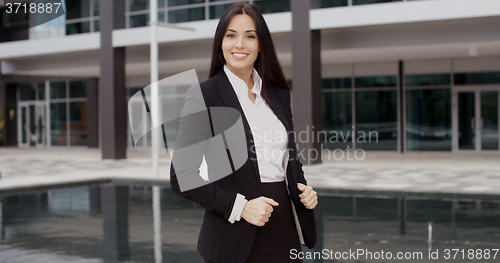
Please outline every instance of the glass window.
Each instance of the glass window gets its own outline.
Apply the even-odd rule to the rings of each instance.
[[[66,14],[66,19],[69,20],[74,19],[85,18],[90,16],[90,0],[81,0],[77,1],[74,1],[75,3],[73,8],[68,8]]]
[[[69,104],[70,128],[70,145],[87,146],[87,102],[73,102]]]
[[[149,0],[128,0],[129,4],[129,10],[127,11],[131,12],[136,11],[145,10],[149,9]]]
[[[82,81],[70,81],[69,84],[69,98],[86,98],[86,81],[84,80],[80,80]]]
[[[45,100],[45,83],[39,83],[37,84],[38,90],[38,100]]]
[[[367,4],[380,3],[395,2],[399,2],[404,0],[353,0],[353,5],[360,5]]]
[[[135,15],[129,17],[129,28],[138,27],[148,26],[150,18],[149,17],[149,13],[145,14]],[[163,22],[165,22],[165,12],[163,11],[159,11],[158,14],[158,21]]]
[[[232,3],[230,4],[214,5],[209,7],[209,19],[219,19],[224,12],[231,6],[233,5]]]
[[[149,10],[149,4],[150,0],[128,0],[129,4],[129,12],[147,10]],[[158,5],[158,8],[164,8],[165,6],[165,0],[159,0],[157,1]]]
[[[272,13],[281,12],[287,12],[291,10],[290,1],[291,0],[254,0],[253,4],[260,10],[262,14]]]
[[[206,1],[204,0],[168,0],[168,6],[178,6],[194,4],[204,3]]]
[[[481,134],[482,146],[482,150],[499,150],[499,111],[498,91],[482,91],[481,94],[481,111],[482,125]]]
[[[79,23],[66,24],[66,35],[70,35],[84,33],[89,33],[90,31],[90,22],[77,22]]]
[[[50,98],[53,99],[62,98],[66,98],[66,83],[64,82],[51,82],[50,85]]]
[[[99,16],[100,12],[99,7],[99,0],[93,0],[93,15],[95,16]]]
[[[205,18],[205,7],[196,7],[198,8],[193,8],[177,10],[170,10],[168,14],[168,22],[171,23],[175,23],[193,21],[204,20]]]
[[[454,75],[454,79],[455,85],[461,85],[482,84],[500,84],[500,72],[485,72],[483,73],[459,73]]]
[[[336,7],[343,6],[347,6],[348,4],[348,0],[321,0],[321,8]]]
[[[407,147],[408,151],[452,151],[452,142],[451,89],[447,88],[445,89],[433,89],[411,90],[406,90],[406,105],[407,111],[406,125]]]
[[[36,100],[36,86],[34,86],[31,84],[20,84],[19,88],[20,92],[20,99],[21,101]]]
[[[476,115],[476,99],[474,91],[467,91],[463,92],[458,92],[458,131],[458,146],[459,150],[475,150],[476,146],[476,130],[472,122]]]
[[[165,13],[164,11],[160,11],[159,13],[158,11],[158,21],[163,22],[165,22]]]
[[[65,35],[65,26],[66,16],[64,15],[58,17],[54,19],[52,19],[53,14],[36,12],[31,14],[30,19],[31,19],[30,24],[31,30],[30,34],[30,38],[37,39],[47,38],[52,37],[59,37]]]
[[[22,144],[26,144],[28,140],[28,133],[27,129],[28,125],[27,120],[27,107],[21,107],[21,142]]]
[[[100,30],[100,22],[99,20],[95,20],[93,21],[94,25],[93,32],[99,32]]]
[[[27,25],[29,22],[29,13],[19,12],[20,13],[11,12],[11,13],[3,15],[3,27],[13,27],[23,25]]]
[[[323,138],[324,142],[324,148],[331,149],[340,149],[344,150],[348,148],[352,150],[352,92],[348,91],[349,92],[323,92],[322,96],[323,120],[323,128],[326,136]]]
[[[356,77],[355,80],[355,87],[358,88],[379,87],[397,87],[397,76],[376,76],[372,77]]]
[[[411,86],[428,86],[447,85],[451,85],[451,75],[449,74],[432,74],[430,75],[407,75],[406,78],[406,86],[410,87]]]
[[[326,79],[322,79],[322,89],[326,90],[331,89],[351,88],[352,88],[352,78],[348,77],[350,78],[336,78]]]
[[[139,14],[141,15],[137,15],[131,16],[129,18],[129,26],[130,28],[147,26],[149,21],[149,14]]]
[[[397,91],[357,91],[355,95],[356,109],[356,148],[367,150],[397,150],[398,129],[397,124]]]
[[[67,132],[66,107],[66,103],[50,103],[50,114],[51,120],[50,124],[51,128],[51,145],[55,146],[59,145],[67,145]]]

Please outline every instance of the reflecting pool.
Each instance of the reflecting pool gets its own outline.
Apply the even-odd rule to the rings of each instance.
[[[154,253],[155,247],[153,225],[153,187],[149,184],[130,184],[116,182],[64,188],[58,188],[12,193],[0,193],[0,263],[37,262],[203,262],[195,249],[204,211],[201,207],[172,193],[167,184],[160,186],[161,218],[161,242],[155,245],[162,251],[160,260]],[[356,192],[320,189],[320,204],[316,209],[318,236],[317,246],[312,250],[305,249],[306,255],[316,256],[316,259],[307,259],[303,262],[409,262],[415,259],[395,259],[398,252],[423,253],[418,262],[447,262],[445,249],[460,251],[453,262],[469,262],[468,250],[480,251],[484,255],[486,249],[490,249],[490,262],[498,262],[500,253],[493,259],[494,249],[500,249],[500,196],[442,195],[433,195],[402,193]],[[372,259],[361,256],[357,258],[342,259],[342,253],[350,251],[392,254],[392,260]],[[429,248],[439,256],[437,260],[429,260]],[[331,260],[336,255],[341,258]]]

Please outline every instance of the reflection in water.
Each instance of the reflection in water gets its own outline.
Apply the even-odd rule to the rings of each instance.
[[[160,263],[163,261],[162,256],[162,250],[161,227],[161,208],[160,191],[160,187],[158,186],[153,186],[153,211],[154,223],[153,221],[154,227],[154,249],[155,263]]]
[[[4,240],[4,230],[3,223],[2,218],[3,220],[2,206],[2,202],[0,202],[0,240]]]
[[[0,262],[199,262],[203,261],[196,250],[196,246],[204,210],[191,202],[175,195],[168,188],[145,185],[121,185],[107,184],[101,185],[2,195],[0,199],[0,225],[1,229],[0,252]],[[426,196],[368,196],[357,193],[339,194],[326,190],[320,194],[320,202],[316,210],[318,233],[317,246],[311,252],[325,249],[342,252],[359,249],[398,252],[428,251],[429,244],[428,222],[432,222],[432,250],[500,248],[500,197],[477,198],[469,196],[455,196],[451,198],[438,198]],[[320,258],[304,262],[323,262]],[[155,214],[153,210],[161,211]],[[468,260],[454,260],[459,262]]]
[[[125,186],[103,186],[100,188],[101,192],[101,200],[103,224],[104,236],[103,249],[104,247],[104,255],[103,257],[105,262],[120,262],[130,260],[130,252],[128,234],[129,229],[128,224],[128,212],[129,188]]]

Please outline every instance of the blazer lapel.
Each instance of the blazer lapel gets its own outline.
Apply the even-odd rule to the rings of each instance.
[[[240,104],[236,94],[226,75],[222,69],[215,75],[218,91],[218,93],[224,104],[224,106],[236,109],[240,112],[243,120],[244,131],[241,131],[246,137],[249,141],[248,141],[252,146],[254,140],[252,135],[251,130],[242,108]],[[253,151],[248,151],[251,162],[259,181],[260,183],[260,174],[258,168],[256,153]],[[234,124],[238,120],[232,114],[228,114],[233,118]]]
[[[287,131],[288,132],[290,132],[292,128],[291,125],[290,121],[287,117],[284,110],[285,107],[277,95],[275,89],[279,88],[278,87],[274,87],[273,89],[268,90],[267,94],[266,94],[268,99],[271,103],[268,104],[277,117],[282,123]]]

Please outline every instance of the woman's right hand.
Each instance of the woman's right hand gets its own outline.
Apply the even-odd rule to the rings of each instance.
[[[257,198],[247,201],[242,211],[241,216],[243,218],[248,222],[256,226],[264,226],[268,222],[272,212],[273,212],[273,206],[278,206],[279,204],[275,201],[273,199],[262,196]]]

